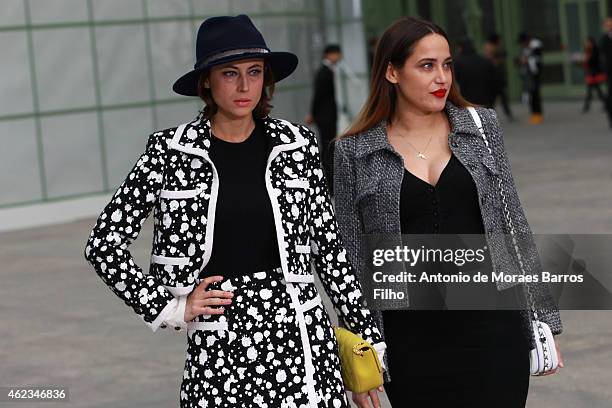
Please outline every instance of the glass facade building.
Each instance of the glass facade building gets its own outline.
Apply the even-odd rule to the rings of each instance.
[[[453,40],[469,36],[479,47],[489,32],[497,31],[502,37],[507,51],[510,94],[515,100],[521,95],[518,74],[512,57],[519,54],[515,38],[521,30],[527,30],[544,42],[544,98],[582,97],[584,90],[581,67],[572,63],[568,55],[580,51],[586,35],[600,36],[602,17],[608,12],[611,1],[588,0],[279,0],[3,0],[0,4],[0,48],[4,57],[0,69],[0,209],[108,194],[117,187],[145,146],[147,136],[154,131],[179,124],[194,118],[201,104],[197,99],[178,96],[171,91],[172,82],[193,65],[196,30],[203,19],[216,15],[245,13],[250,15],[273,49],[294,51],[300,58],[299,67],[289,80],[278,85],[273,103],[273,115],[301,123],[309,109],[313,74],[320,63],[322,47],[329,43],[339,43],[345,53],[338,84],[338,97],[343,111],[341,128],[357,113],[367,94],[368,67],[373,41],[389,23],[402,15],[418,15],[441,24]]]

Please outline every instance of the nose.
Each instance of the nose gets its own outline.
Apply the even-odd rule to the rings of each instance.
[[[451,74],[450,72],[445,71],[444,67],[443,66],[439,66],[437,70],[436,78],[435,79],[437,83],[441,84],[445,84],[448,80],[448,79]]]
[[[239,82],[239,91],[243,92],[247,92],[249,89],[248,78],[246,74],[242,75],[240,75]]]

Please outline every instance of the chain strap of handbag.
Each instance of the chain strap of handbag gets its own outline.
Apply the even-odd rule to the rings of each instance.
[[[546,334],[535,305],[535,300],[528,283],[524,283],[527,293],[531,311],[538,333],[535,341],[540,340],[544,355],[544,363],[543,372],[549,371],[552,368],[550,355],[552,351],[550,350],[546,341]],[[517,240],[505,193],[502,179],[500,174],[495,175],[501,199],[505,220],[508,227],[512,241],[517,260],[522,274],[526,275],[523,260]],[[487,149],[490,155],[494,158],[493,153],[481,123],[477,120],[476,124]],[[477,114],[474,108],[468,108],[475,120]]]

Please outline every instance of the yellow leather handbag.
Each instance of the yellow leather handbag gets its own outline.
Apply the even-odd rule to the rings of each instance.
[[[360,393],[368,391],[378,387],[383,384],[382,373],[382,367],[375,349],[367,342],[357,335],[344,328],[334,327],[335,334],[338,342],[342,376],[346,389],[353,392]]]

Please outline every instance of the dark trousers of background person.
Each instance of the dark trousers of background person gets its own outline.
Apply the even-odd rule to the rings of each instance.
[[[604,105],[605,108],[608,109],[607,107],[608,101],[600,87],[600,84],[590,84],[592,85],[587,84],[587,91],[585,99],[583,108],[583,112],[588,112],[590,108],[590,105],[592,97],[592,92],[594,88],[598,96]]]
[[[531,83],[530,90],[530,108],[532,114],[542,114],[541,91],[540,93],[541,84],[541,80],[539,75],[533,75],[530,79]]]
[[[612,72],[608,72],[607,89],[607,112],[609,124],[610,128],[612,128],[612,76]]]
[[[511,111],[506,87],[502,87],[499,91],[498,96],[500,100],[505,115],[511,120],[515,119]]]
[[[333,156],[334,152],[334,145],[333,141],[337,134],[337,123],[335,122],[318,122],[316,123],[321,141],[321,159],[330,194],[333,194],[333,166],[334,160]]]

